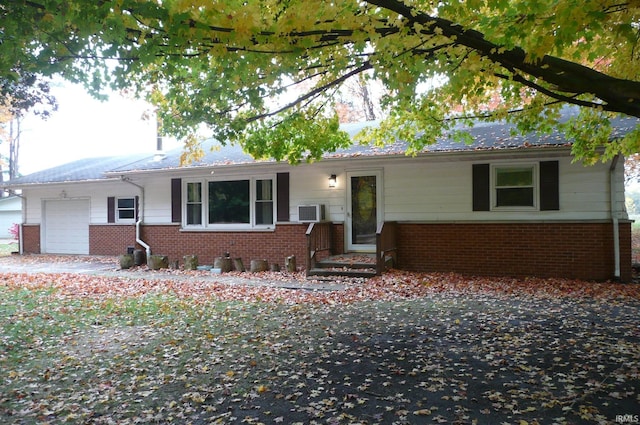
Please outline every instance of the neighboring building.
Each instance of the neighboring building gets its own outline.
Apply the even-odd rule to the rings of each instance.
[[[418,271],[448,271],[479,275],[566,277],[594,280],[631,279],[631,227],[625,209],[623,158],[587,167],[572,161],[569,144],[560,135],[513,137],[507,124],[482,124],[470,130],[475,142],[469,146],[444,139],[414,157],[404,155],[405,144],[397,141],[382,148],[360,146],[327,155],[322,161],[294,166],[273,161],[256,161],[234,146],[208,153],[202,161],[186,166],[179,166],[180,149],[157,155],[89,159],[35,173],[5,184],[6,190],[21,189],[26,202],[22,252],[116,255],[135,245],[180,261],[184,255],[196,254],[204,265],[227,252],[244,260],[263,259],[283,265],[286,256],[296,255],[299,266],[305,266],[307,219],[319,218],[331,222],[333,253],[374,251],[376,230],[382,222],[397,222],[397,268]],[[637,121],[626,119],[615,122],[619,134],[631,130]],[[335,175],[335,185],[329,186],[330,177]],[[363,125],[348,127],[353,133]]]
[[[0,239],[13,239],[14,235],[11,234],[10,229],[16,224],[22,223],[22,200],[17,196],[8,196],[6,197],[0,197]]]

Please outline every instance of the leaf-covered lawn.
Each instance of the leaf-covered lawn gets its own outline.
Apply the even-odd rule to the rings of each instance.
[[[364,283],[350,283],[344,291],[311,291],[216,283],[195,279],[167,280],[112,278],[66,274],[0,274],[0,423],[72,423],[113,424],[142,423],[299,423],[303,424],[506,423],[512,424],[615,423],[616,415],[637,415],[640,402],[640,285],[533,279],[524,280],[467,278],[451,274],[417,274],[394,272]]]
[[[13,252],[17,252],[19,250],[19,246],[17,242],[0,242],[0,256],[5,256],[9,255]]]

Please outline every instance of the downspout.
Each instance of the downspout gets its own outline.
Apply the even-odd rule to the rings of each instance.
[[[613,159],[610,168],[610,204],[613,232],[614,258],[614,265],[615,269],[614,274],[614,281],[621,281],[620,260],[619,224],[619,213],[617,208],[616,189],[616,178],[615,174],[620,155],[616,155]]]
[[[149,245],[141,239],[140,226],[143,220],[144,214],[144,187],[133,182],[128,179],[127,177],[121,176],[121,180],[126,183],[128,183],[138,188],[141,191],[140,200],[138,203],[138,218],[135,224],[136,242],[145,249],[147,262],[148,262],[151,255],[151,249]]]

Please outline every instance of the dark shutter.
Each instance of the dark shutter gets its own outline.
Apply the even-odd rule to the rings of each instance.
[[[180,223],[182,220],[181,216],[182,208],[182,194],[181,196],[182,183],[180,178],[176,178],[171,180],[171,219],[173,223]]]
[[[139,218],[139,196],[135,196],[134,201],[134,213],[135,221],[137,222]]]
[[[276,177],[277,195],[277,221],[284,222],[288,222],[289,220],[290,197],[289,180],[289,173],[278,173]]]
[[[559,210],[559,165],[558,161],[544,161],[539,163],[540,179],[540,210]]]
[[[490,211],[490,168],[489,164],[473,164],[472,176],[473,182],[473,211]]]
[[[115,223],[115,197],[108,197],[107,200],[107,222],[110,223]]]

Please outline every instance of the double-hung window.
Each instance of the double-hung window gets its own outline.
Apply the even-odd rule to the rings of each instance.
[[[239,229],[264,228],[274,225],[275,208],[274,197],[274,178],[263,178],[240,179],[230,180],[212,180],[192,181],[186,183],[185,216],[185,227],[215,229]]]
[[[134,222],[136,215],[136,202],[134,197],[130,197],[128,198],[117,198],[116,203],[116,221],[121,223]]]
[[[551,160],[531,163],[499,164],[480,163],[472,165],[472,211],[558,211],[560,207],[560,163],[556,160]]]
[[[202,182],[187,182],[186,199],[186,226],[196,225],[200,226],[203,223],[202,218]]]
[[[516,165],[512,166],[498,166],[494,167],[494,206],[498,208],[517,208],[521,207],[526,208],[532,208],[536,206],[536,169],[534,165]]]

